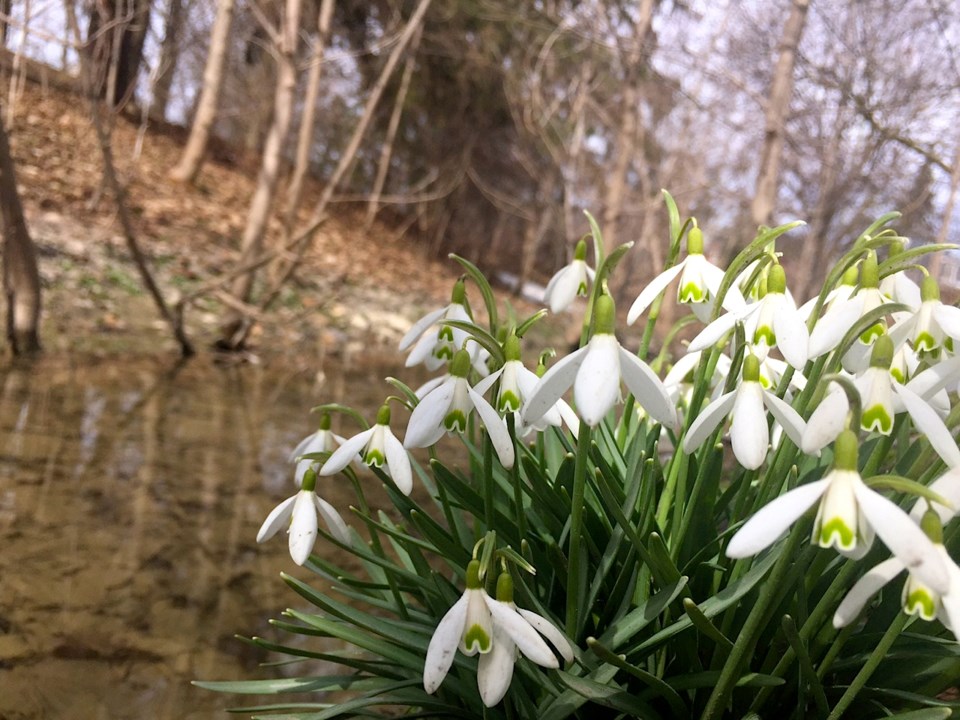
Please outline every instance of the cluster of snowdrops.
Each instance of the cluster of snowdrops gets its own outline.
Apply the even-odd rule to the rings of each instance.
[[[605,254],[596,225],[546,287],[544,303],[552,313],[585,308],[580,348],[556,360],[548,350],[535,357],[522,345],[546,310],[524,319],[502,311],[483,275],[467,261],[448,304],[421,318],[400,343],[409,367],[421,363],[439,375],[415,391],[398,379],[372,424],[339,404],[318,407],[321,427],[294,450],[296,493],[270,512],[256,539],[264,541],[286,528],[291,557],[326,581],[322,590],[286,575],[285,580],[318,611],[289,610],[277,626],[296,635],[338,637],[346,650],[312,650],[253,639],[268,649],[332,661],[350,670],[344,675],[205,685],[240,693],[350,689],[353,700],[263,707],[307,717],[357,716],[372,706],[406,706],[424,714],[487,717],[590,717],[601,706],[617,717],[717,717],[754,711],[770,717],[852,716],[924,710],[945,718],[957,704],[948,694],[960,675],[960,651],[949,629],[960,627],[960,573],[955,515],[960,507],[960,452],[951,432],[957,418],[951,403],[960,373],[960,309],[947,305],[919,260],[949,247],[911,244],[889,227],[896,214],[886,215],[848,243],[817,296],[800,305],[790,293],[777,247],[799,223],[763,229],[724,269],[708,261],[703,233],[694,220],[684,221],[668,194],[668,267],[642,290],[625,315],[640,347],[621,345],[608,280],[629,244]],[[358,493],[351,522],[320,496],[334,477],[348,477]],[[364,492],[368,467],[387,489],[394,508],[372,509]],[[655,334],[663,297],[674,283],[682,319]],[[445,462],[436,444],[452,434],[466,451]],[[473,286],[484,300],[486,323],[479,324],[467,297]],[[331,416],[362,428],[347,439],[331,432]],[[366,575],[343,568],[333,546],[356,557]],[[391,421],[402,412],[406,427],[399,438]],[[319,533],[328,537],[331,553],[315,547]],[[422,447],[431,456],[424,465],[410,452]],[[663,350],[649,353],[655,337]]]

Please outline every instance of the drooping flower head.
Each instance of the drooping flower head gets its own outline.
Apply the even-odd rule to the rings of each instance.
[[[320,470],[320,475],[333,475],[343,470],[358,453],[367,466],[382,468],[385,464],[387,473],[402,492],[408,495],[412,489],[412,470],[407,452],[400,441],[394,436],[390,427],[390,407],[385,404],[378,411],[376,422],[372,427],[343,442],[339,449],[333,453]]]
[[[544,292],[544,303],[548,305],[553,313],[559,313],[567,309],[577,296],[587,296],[588,282],[594,279],[594,271],[586,265],[587,244],[582,238],[576,245],[573,261],[553,275]]]
[[[569,387],[573,386],[577,413],[590,427],[595,427],[619,400],[621,379],[649,415],[666,426],[677,427],[676,408],[663,384],[647,364],[621,346],[615,335],[615,309],[612,297],[602,293],[595,301],[593,334],[587,345],[575,351],[555,364],[539,381],[523,412],[523,424],[534,424],[551,408]]]
[[[471,317],[467,308],[464,278],[460,278],[455,282],[451,295],[451,302],[444,307],[426,314],[415,323],[400,342],[399,349],[404,351],[413,346],[406,361],[406,366],[411,367],[423,362],[429,370],[437,370],[452,359],[457,350],[464,347],[469,337],[464,330],[446,325],[430,330],[431,326],[443,320],[470,321]],[[475,359],[480,347],[471,341],[472,359]]]

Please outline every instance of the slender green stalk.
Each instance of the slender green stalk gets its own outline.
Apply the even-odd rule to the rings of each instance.
[[[868,658],[865,664],[830,713],[827,720],[838,720],[855,699],[858,694],[864,687],[910,619],[907,615],[901,612],[896,617]]]
[[[571,501],[570,540],[568,563],[566,615],[566,634],[576,639],[578,632],[578,621],[580,577],[581,571],[582,524],[585,496],[587,465],[590,449],[592,427],[582,422],[577,439],[577,452],[574,471],[573,490]]]
[[[516,437],[515,417],[515,413],[507,413],[506,418],[508,431],[515,450],[515,457],[517,458],[510,472],[514,495],[515,518],[517,522],[520,539],[527,538],[526,514],[523,507],[523,487],[519,469],[519,464],[520,450],[518,446],[518,441]]]
[[[492,442],[486,432],[482,432],[483,452],[483,490],[486,530],[494,529],[495,525],[495,520],[493,462],[492,458],[493,452]]]

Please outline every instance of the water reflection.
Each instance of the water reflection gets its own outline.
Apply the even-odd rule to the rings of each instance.
[[[317,402],[347,402],[371,415],[390,389],[382,383],[383,369],[326,370],[322,379],[306,368],[251,367],[219,368],[198,361],[179,368],[163,360],[80,362],[48,361],[0,373],[0,718],[210,718],[220,709],[246,702],[190,687],[189,679],[236,679],[266,677],[256,664],[266,659],[262,652],[234,639],[234,633],[273,635],[265,620],[298,600],[277,577],[281,570],[306,578],[310,574],[291,564],[283,538],[258,547],[254,536],[266,512],[293,491],[287,453],[313,428],[306,410]],[[331,502],[345,509],[352,499],[348,487],[332,480],[322,491]],[[356,396],[365,387],[370,397]]]

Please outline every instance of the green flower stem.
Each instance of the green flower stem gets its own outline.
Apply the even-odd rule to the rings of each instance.
[[[861,669],[830,713],[827,720],[838,720],[855,699],[858,694],[867,683],[874,672],[886,656],[891,647],[906,625],[911,617],[899,612]]]
[[[904,420],[904,414],[901,414],[895,421],[894,427],[890,435],[882,436],[877,443],[863,467],[860,474],[864,478],[869,478],[877,473],[880,466],[889,453],[894,440]]]
[[[495,517],[494,494],[493,461],[492,462],[493,450],[492,442],[485,430],[482,434],[483,450],[483,467],[482,469],[484,506],[486,529],[489,530],[494,529]]]
[[[721,717],[729,703],[732,692],[738,680],[747,655],[754,645],[763,626],[769,609],[787,575],[793,569],[793,556],[798,544],[806,534],[795,526],[781,550],[775,565],[762,587],[759,595],[740,631],[733,648],[722,669],[718,680],[709,698],[701,720],[711,720]]]
[[[568,560],[566,617],[565,628],[568,636],[575,639],[578,635],[578,620],[580,577],[581,570],[580,566],[581,558],[583,509],[585,497],[587,466],[591,443],[591,427],[582,422],[578,435],[571,504],[570,527],[570,546]]]
[[[399,616],[406,621],[410,618],[393,573],[385,573]],[[347,474],[354,488],[363,517],[372,518],[370,508],[356,473],[351,470]],[[386,558],[376,527],[370,523],[366,523],[370,532],[372,549],[380,558]]]
[[[515,417],[515,413],[509,413],[505,416],[509,434],[515,450],[515,455],[516,459],[510,472],[514,495],[514,503],[515,507],[514,511],[520,538],[523,539],[527,537],[526,515],[523,508],[523,488],[519,468],[520,464],[519,459],[521,454],[519,444],[516,436]]]

